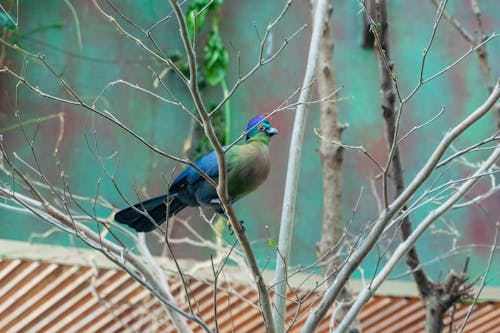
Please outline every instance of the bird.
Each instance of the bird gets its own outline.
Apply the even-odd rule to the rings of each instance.
[[[223,209],[215,188],[193,167],[189,166],[171,183],[167,193],[136,204],[132,207],[126,208],[116,213],[114,218],[118,223],[126,225],[134,229],[138,232],[148,232],[154,230],[169,218],[177,214],[186,207],[211,207],[218,213],[225,216]],[[224,146],[227,174],[228,191],[230,203],[234,203],[257,188],[265,181],[269,174],[271,160],[269,150],[269,144],[272,137],[278,134],[278,130],[272,127],[267,119],[262,116],[257,116],[248,121],[245,138],[245,143],[241,145]],[[219,174],[216,151],[212,151],[199,159],[193,164],[217,183]]]

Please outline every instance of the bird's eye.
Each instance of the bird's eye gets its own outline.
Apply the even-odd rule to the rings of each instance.
[[[261,125],[259,125],[258,128],[259,131],[264,131],[266,129],[265,126]]]

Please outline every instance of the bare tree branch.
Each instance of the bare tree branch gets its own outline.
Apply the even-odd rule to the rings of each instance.
[[[377,289],[387,278],[390,273],[401,259],[407,254],[428,227],[442,215],[450,209],[457,201],[463,197],[480,178],[480,175],[484,174],[500,157],[500,144],[495,150],[475,173],[465,182],[461,185],[449,199],[437,208],[431,211],[418,225],[415,229],[395,250],[385,265],[372,281],[359,295],[345,319],[339,326],[335,332],[340,333],[345,332],[349,324],[355,317],[354,317],[361,309],[363,305],[367,302]],[[440,320],[434,320],[433,316],[439,316],[435,313],[427,315],[427,325],[428,332],[441,332],[443,327],[443,322],[441,317]],[[427,306],[427,311],[432,310],[434,313],[436,308]],[[437,326],[436,330],[429,328]],[[448,303],[448,307],[444,307],[446,310],[451,305]],[[449,295],[450,298],[456,295]]]
[[[486,283],[486,278],[491,269],[495,252],[497,248],[498,238],[499,238],[500,222],[497,221],[495,227],[495,234],[494,238],[493,243],[490,248],[489,258],[487,262],[486,269],[481,278],[481,282],[477,292],[473,300],[469,306],[469,308],[461,326],[457,333],[463,333],[465,327],[469,320],[483,290]]]
[[[278,333],[284,332],[284,319],[286,315],[286,301],[287,287],[286,280],[287,273],[286,269],[290,254],[292,234],[295,211],[297,190],[300,166],[300,160],[303,142],[307,112],[307,104],[310,94],[310,85],[313,80],[318,57],[318,52],[323,23],[327,10],[327,0],[317,0],[315,8],[310,43],[305,73],[299,98],[299,104],[296,111],[290,146],[283,202],[278,248],[278,253],[276,259],[276,278],[277,284],[275,288],[275,306],[273,310],[273,316],[275,323],[275,331]]]
[[[478,57],[479,65],[481,71],[489,92],[493,91],[494,84],[489,58],[484,42],[488,38],[483,29],[482,16],[477,0],[470,0],[472,12],[474,13],[477,24],[477,37],[475,37],[462,26],[458,20],[447,12],[443,13],[444,18],[449,22],[451,26],[457,30],[462,37],[474,48]],[[495,110],[493,114],[496,126],[496,130],[500,130],[500,102],[495,106]],[[433,4],[437,7],[439,6],[436,0],[432,0]]]
[[[329,284],[335,280],[336,272],[342,264],[342,260],[338,253],[344,233],[342,219],[342,168],[344,147],[340,145],[334,145],[328,140],[322,139],[320,145],[319,152],[323,175],[323,216],[321,237],[318,244],[317,257],[327,261],[323,270]],[[319,47],[318,64],[316,68],[318,97],[327,96],[337,89],[336,75],[333,57],[334,44],[330,21],[334,7],[329,3],[324,20]],[[324,136],[335,142],[341,142],[342,131],[348,126],[339,122],[338,105],[337,100],[331,98],[319,101],[321,129],[319,137]],[[350,304],[353,300],[353,292],[347,282],[339,297],[338,304],[332,316],[330,328],[334,327],[334,322],[340,322],[347,312]],[[358,319],[350,328],[349,333],[361,333],[361,326]],[[312,1],[314,7],[316,1]]]
[[[400,114],[398,114],[395,97],[397,93],[393,84],[395,82],[393,68],[389,38],[389,25],[386,0],[376,0],[376,10],[377,20],[381,30],[376,35],[380,78],[381,82],[380,87],[381,97],[382,101],[381,106],[382,113],[385,123],[387,144],[390,151],[384,174],[383,172],[384,180],[383,188],[384,200],[384,205],[387,205],[387,178],[389,165],[391,167],[395,193],[396,198],[401,195],[405,188],[405,184],[403,166],[399,148],[398,135]],[[421,295],[425,298],[430,292],[431,283],[425,271],[420,266],[420,260],[416,248],[413,247],[408,251],[406,261],[411,269],[413,278]],[[400,230],[403,240],[406,240],[412,232],[412,227],[409,215],[407,215],[401,220]],[[438,12],[437,17],[429,43],[425,52],[428,52],[435,34],[440,17]],[[424,67],[426,54],[424,55],[421,66],[421,77]],[[407,210],[407,206],[403,206],[402,210]],[[398,113],[402,112],[402,108],[400,108]],[[389,67],[385,66],[388,62]]]
[[[486,114],[490,110],[500,97],[500,79],[496,84],[495,88],[486,101],[467,117],[447,133],[436,147],[431,155],[425,164],[406,188],[383,212],[378,218],[365,240],[356,249],[348,259],[340,271],[335,281],[327,289],[324,296],[316,307],[308,317],[301,331],[302,333],[313,332],[336,298],[347,280],[362,260],[374,246],[387,225],[395,216],[406,205],[408,201],[428,178],[430,177],[439,161],[450,146],[465,130],[471,126]]]

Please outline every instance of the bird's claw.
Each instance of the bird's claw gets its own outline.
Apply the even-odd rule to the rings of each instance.
[[[230,220],[227,220],[228,230],[229,228],[230,235],[234,235],[234,231],[232,227],[232,224]],[[242,233],[245,233],[246,230],[243,224],[244,224],[244,221],[242,220],[240,221],[239,222],[242,228]]]

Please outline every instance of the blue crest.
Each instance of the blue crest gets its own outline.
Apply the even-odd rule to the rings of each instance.
[[[263,116],[260,115],[255,117],[250,120],[247,126],[246,132],[247,132],[246,136],[246,140],[248,140],[250,136],[250,133],[252,130],[254,128],[260,123],[264,121],[268,123]]]

